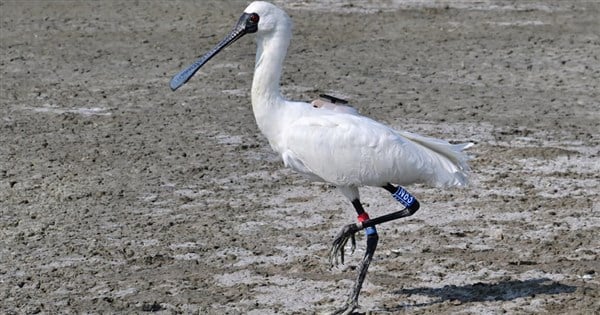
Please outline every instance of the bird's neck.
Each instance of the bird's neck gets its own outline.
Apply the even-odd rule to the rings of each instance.
[[[272,144],[276,137],[280,132],[281,123],[277,118],[284,106],[286,102],[280,91],[280,81],[283,65],[291,35],[291,29],[286,27],[278,30],[270,34],[257,37],[257,48],[256,62],[251,93],[253,111],[259,128]]]

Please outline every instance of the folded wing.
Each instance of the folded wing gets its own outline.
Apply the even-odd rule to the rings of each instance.
[[[289,126],[282,135],[283,145],[282,157],[286,166],[306,175],[314,180],[327,181],[339,186],[380,186],[390,183],[404,185],[421,182],[436,186],[459,186],[466,185],[469,170],[467,162],[468,158],[462,151],[472,145],[468,143],[454,145],[443,140],[426,137],[403,131],[397,131],[366,117],[355,114],[335,113],[329,115],[318,115],[301,118]]]

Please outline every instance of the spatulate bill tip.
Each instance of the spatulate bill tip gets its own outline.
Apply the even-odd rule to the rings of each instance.
[[[182,77],[182,73],[180,73],[172,78],[169,85],[172,91],[174,91],[176,90],[186,83],[190,77],[189,75],[183,76]]]

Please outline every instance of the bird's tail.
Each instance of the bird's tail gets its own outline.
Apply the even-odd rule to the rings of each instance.
[[[423,136],[401,130],[400,134],[404,137],[428,151],[430,158],[434,160],[432,164],[436,166],[431,169],[426,181],[429,184],[436,186],[464,186],[468,185],[468,180],[470,169],[468,162],[470,159],[468,155],[462,151],[474,145],[470,143],[451,144],[446,141],[434,138]]]

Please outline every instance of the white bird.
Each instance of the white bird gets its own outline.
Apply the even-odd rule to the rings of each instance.
[[[378,240],[375,225],[414,214],[420,206],[416,198],[399,186],[415,183],[424,183],[436,186],[463,186],[467,184],[468,171],[467,156],[461,151],[472,145],[471,143],[451,144],[445,141],[394,129],[361,115],[351,107],[320,101],[312,104],[287,100],[280,92],[280,80],[283,62],[291,39],[292,21],[284,11],[269,3],[257,1],[248,6],[229,35],[193,64],[172,78],[170,85],[174,91],[184,84],[210,59],[224,48],[246,34],[256,33],[257,51],[251,93],[251,102],[257,125],[275,151],[280,154],[285,166],[305,175],[312,180],[330,183],[336,186],[353,205],[358,215],[358,223],[346,225],[336,237],[330,254],[331,264],[337,264],[339,255],[343,264],[345,243],[350,239],[354,250],[354,234],[362,229],[367,231],[367,249],[359,268],[359,273],[348,301],[335,313],[350,314],[358,305],[358,297]],[[371,220],[360,203],[358,189],[362,186],[384,187],[406,208]]]

